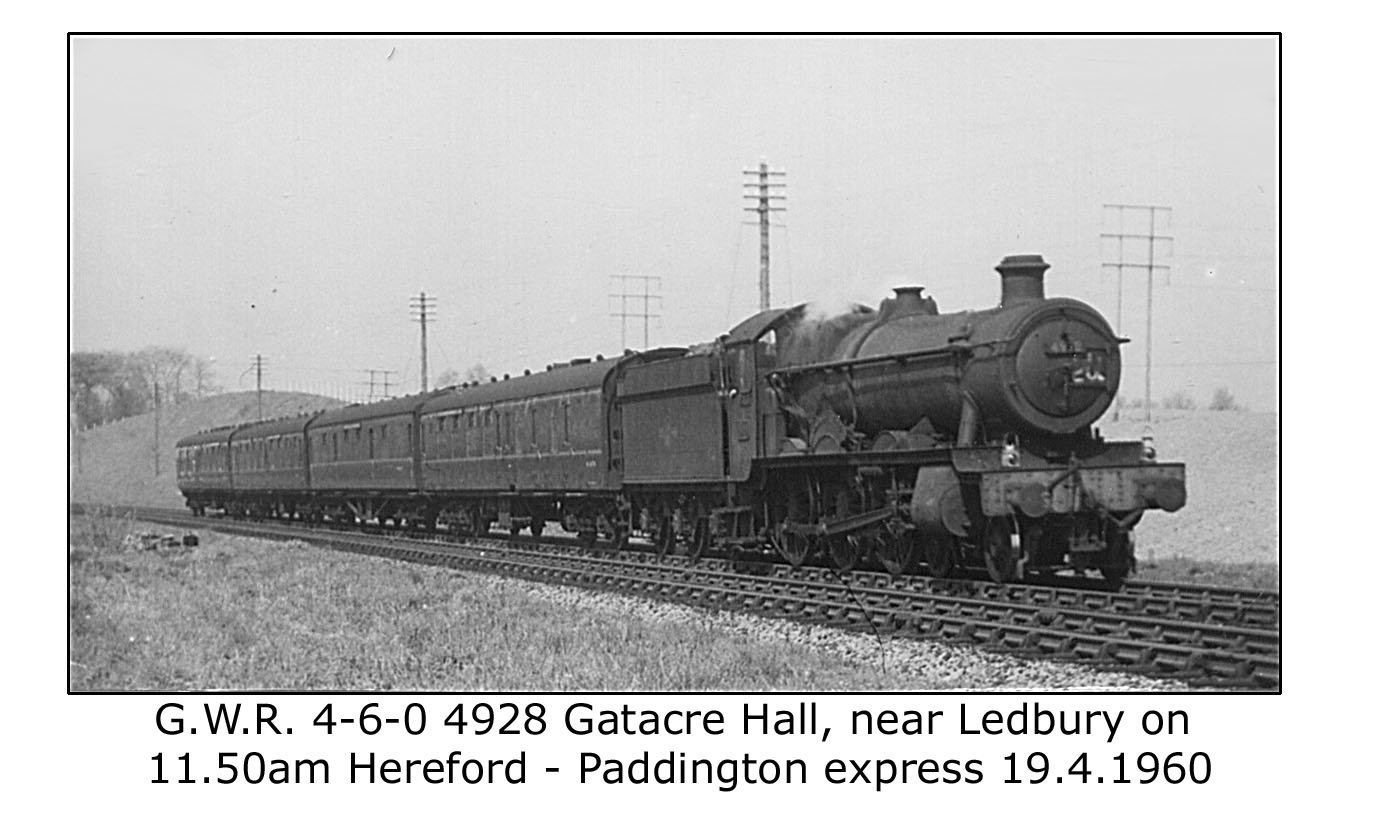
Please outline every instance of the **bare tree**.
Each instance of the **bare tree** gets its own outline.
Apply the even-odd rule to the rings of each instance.
[[[197,399],[220,392],[224,389],[216,380],[216,373],[213,367],[215,359],[203,357],[193,357],[190,366],[190,374],[194,391],[193,395]]]
[[[185,350],[158,346],[150,346],[134,354],[135,365],[148,392],[153,396],[158,388],[160,402],[166,404],[182,401],[184,397],[184,380],[186,373],[192,366],[193,358]]]
[[[153,446],[155,475],[160,476],[161,447],[160,436],[161,408],[163,404],[182,400],[184,373],[191,363],[191,356],[181,349],[152,346],[132,355],[135,369],[149,391],[154,412],[154,435]]]

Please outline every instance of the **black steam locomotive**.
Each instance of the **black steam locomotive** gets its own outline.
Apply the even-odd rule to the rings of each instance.
[[[793,565],[820,563],[844,570],[875,562],[894,574],[914,567],[941,576],[957,565],[983,565],[994,580],[1010,581],[1041,573],[1095,570],[1116,586],[1134,569],[1132,531],[1147,509],[1178,510],[1186,501],[1184,465],[1157,463],[1150,441],[1106,442],[1093,427],[1119,389],[1121,341],[1098,312],[1077,300],[1044,297],[1041,256],[1009,256],[999,266],[1003,298],[998,308],[944,314],[915,287],[900,288],[875,311],[864,307],[823,319],[801,306],[760,312],[710,344],[573,360],[537,373],[291,418],[207,431],[178,442],[178,485],[196,514],[212,508],[239,515],[449,529],[466,536],[499,527],[540,535],[547,520],[558,522],[589,545],[618,547],[642,535],[662,554],[778,555]]]

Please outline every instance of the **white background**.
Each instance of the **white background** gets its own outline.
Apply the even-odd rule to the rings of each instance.
[[[696,812],[718,807],[827,811],[871,805],[930,808],[947,805],[1031,806],[1059,810],[1122,805],[1141,812],[1197,808],[1378,808],[1389,716],[1384,666],[1360,651],[1386,640],[1380,583],[1389,572],[1389,521],[1383,513],[1389,424],[1383,409],[1388,325],[1389,138],[1386,27],[1335,2],[1296,17],[1265,6],[1223,12],[1214,4],[1125,7],[1099,3],[1065,15],[1058,5],[997,4],[977,20],[940,12],[901,19],[865,2],[854,7],[801,5],[797,16],[779,7],[703,5],[710,17],[630,17],[578,7],[561,17],[539,13],[492,19],[461,8],[454,17],[428,18],[396,3],[387,16],[305,13],[267,4],[278,16],[242,17],[255,3],[181,18],[174,3],[134,12],[127,6],[68,4],[68,17],[12,20],[4,59],[11,182],[3,206],[11,247],[5,343],[15,364],[8,404],[10,466],[27,468],[22,479],[7,479],[11,528],[8,569],[4,762],[8,799],[80,811],[121,810],[222,812],[309,807],[361,811],[422,806],[526,810],[545,807],[584,812],[638,809]],[[151,754],[183,740],[159,736],[153,726],[158,697],[67,697],[62,526],[61,389],[65,224],[64,50],[66,30],[239,27],[265,23],[282,27],[511,28],[541,20],[560,25],[859,26],[962,29],[972,25],[1175,27],[1283,30],[1283,316],[1289,318],[1283,358],[1284,594],[1284,694],[1273,697],[1031,697],[1057,707],[1181,707],[1191,712],[1193,734],[1168,748],[1211,753],[1215,776],[1204,787],[1043,785],[907,788],[880,793],[815,784],[722,794],[691,788],[580,788],[546,777],[525,790],[439,787],[319,788],[150,786]],[[1001,755],[1047,744],[1029,739],[922,737],[856,742],[844,736],[826,745],[727,738],[719,749],[819,756],[832,751],[874,756]],[[346,754],[363,740],[302,738],[295,736],[286,754]],[[886,708],[954,707],[958,698],[888,697]],[[577,740],[557,739],[538,749],[540,760],[579,751]],[[839,707],[875,706],[877,699],[822,699],[828,725]],[[1088,742],[1096,753],[1117,749],[1077,737],[1050,744],[1057,756]],[[410,742],[412,755],[430,757],[446,744],[418,739]],[[312,717],[321,700],[282,700],[278,703]],[[972,697],[970,704],[1012,706],[1017,697]],[[34,416],[42,433],[14,432],[14,422]],[[691,754],[709,751],[709,744],[693,738],[681,744]],[[1154,746],[1145,739],[1127,738],[1119,745],[1131,751]],[[740,699],[723,698],[712,703],[738,711]],[[31,389],[42,395],[37,411],[27,407]],[[645,742],[630,740],[624,750],[644,750]],[[396,749],[386,740],[371,742],[379,750]],[[660,707],[667,699],[631,700]],[[257,742],[270,754],[277,742]]]

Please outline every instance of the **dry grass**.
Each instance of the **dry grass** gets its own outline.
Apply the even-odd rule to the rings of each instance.
[[[1139,580],[1212,585],[1275,591],[1279,589],[1278,565],[1274,563],[1220,563],[1209,561],[1200,561],[1183,557],[1170,557],[1154,561],[1140,561],[1135,578]]]
[[[549,602],[507,581],[435,568],[342,554],[297,543],[261,542],[210,534],[194,550],[127,551],[121,541],[133,524],[116,518],[80,516],[70,519],[70,568],[71,686],[73,690],[320,689],[692,690],[713,688],[827,690],[905,687],[905,678],[852,665],[802,644],[752,641],[717,621],[679,623],[641,620]]]

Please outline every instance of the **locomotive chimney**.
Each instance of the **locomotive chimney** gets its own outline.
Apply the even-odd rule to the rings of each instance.
[[[1044,273],[1050,267],[1040,255],[1014,255],[1005,257],[996,269],[1001,275],[1001,307],[1008,307],[1022,303],[1044,299]]]

